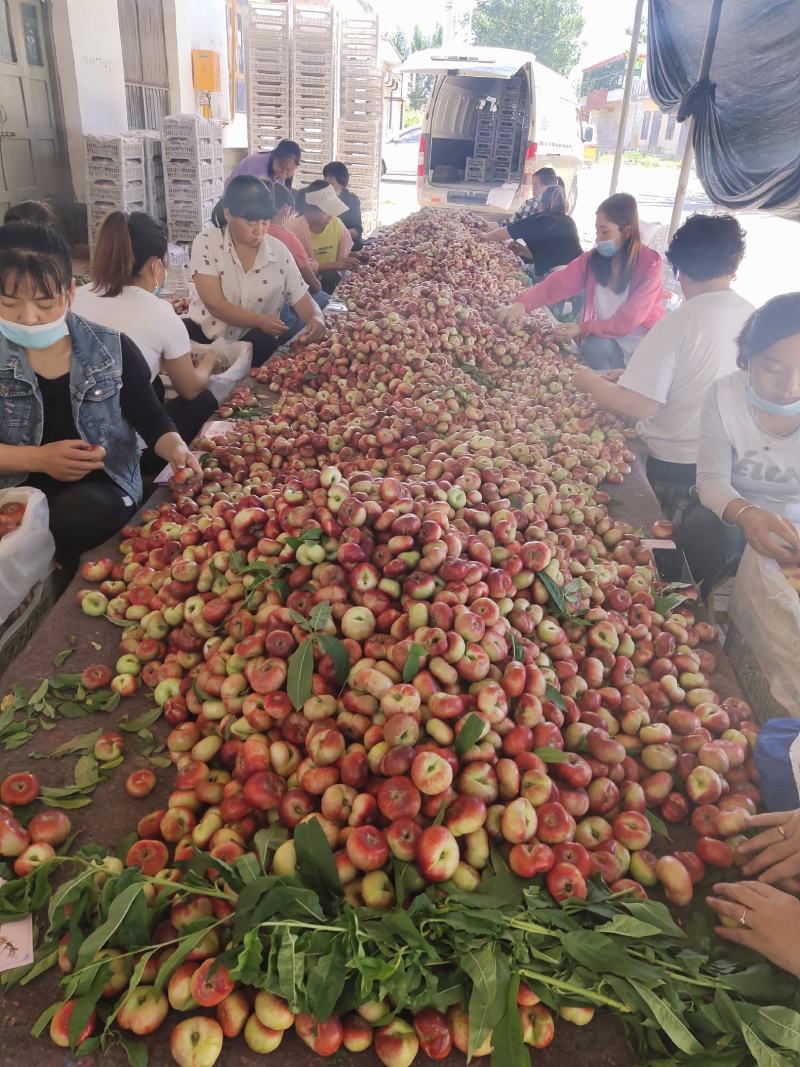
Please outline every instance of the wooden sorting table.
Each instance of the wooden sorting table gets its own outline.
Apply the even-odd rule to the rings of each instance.
[[[101,618],[90,618],[80,611],[74,594],[86,584],[78,574],[26,648],[0,680],[0,695],[16,682],[31,690],[41,679],[55,673],[53,657],[72,643],[76,650],[61,670],[75,673],[91,662],[114,662],[120,631]],[[0,1003],[4,1026],[0,1040],[0,1065],[12,1067],[126,1067],[125,1052],[116,1044],[103,1053],[75,1061],[68,1052],[52,1045],[46,1035],[37,1041],[30,1037],[30,1028],[43,1009],[58,998],[57,973],[52,971],[27,987],[12,989]],[[81,843],[95,842],[112,850],[133,831],[140,816],[165,804],[171,788],[171,773],[159,772],[156,790],[143,801],[131,800],[122,787],[127,774],[142,762],[132,752],[108,780],[97,787],[91,805],[70,814]],[[565,1023],[556,1025],[556,1038],[549,1049],[535,1052],[536,1067],[633,1067],[636,1061],[626,1042],[620,1020],[601,1013],[584,1029]],[[52,787],[70,782],[74,761],[68,758],[50,763],[31,759],[33,751],[49,751],[74,736],[102,725],[112,727],[122,715],[134,716],[149,707],[143,692],[123,701],[115,711],[75,720],[60,719],[57,730],[36,733],[27,745],[2,755],[2,775],[22,770],[34,770]],[[646,530],[661,513],[645,476],[643,463],[638,458],[624,484],[613,487],[614,516]],[[318,1067],[323,1062],[291,1033],[267,1061],[273,1067]],[[225,1044],[219,1067],[255,1067],[265,1061],[239,1038]],[[151,1067],[166,1067],[173,1062],[169,1050],[169,1034],[178,1016],[174,1014],[148,1041]],[[717,647],[714,686],[723,697],[740,695],[738,681],[721,648]],[[373,1051],[336,1057],[341,1067],[381,1067]],[[90,552],[91,558],[117,557],[117,536]],[[464,1067],[464,1057],[455,1053],[443,1063],[445,1067]],[[145,506],[150,506],[168,498],[168,490],[158,489]],[[152,728],[161,742],[170,730],[163,721]],[[100,652],[92,647],[92,641],[102,646]],[[420,1054],[420,1063],[430,1062]]]

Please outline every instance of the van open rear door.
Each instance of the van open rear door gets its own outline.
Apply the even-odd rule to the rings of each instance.
[[[415,52],[406,59],[399,68],[400,73],[407,74],[434,75],[448,75],[464,77],[490,77],[510,80],[517,72],[527,57],[515,51],[501,48],[451,49],[439,48]]]

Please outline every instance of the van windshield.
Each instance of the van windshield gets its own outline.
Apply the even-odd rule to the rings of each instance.
[[[521,69],[512,79],[447,75],[438,84],[430,115],[430,150],[428,158],[428,178],[434,184],[496,185],[521,180],[530,118],[530,97],[528,81]]]

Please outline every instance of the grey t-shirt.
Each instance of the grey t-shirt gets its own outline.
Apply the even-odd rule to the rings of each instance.
[[[767,510],[793,517],[800,504],[800,429],[787,436],[779,437],[763,429],[757,421],[747,398],[748,374],[740,370],[713,383],[706,394],[701,416],[697,476],[697,487],[701,502],[721,518],[728,504],[740,497]]]

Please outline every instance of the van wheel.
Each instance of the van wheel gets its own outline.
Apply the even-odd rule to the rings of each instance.
[[[576,174],[573,179],[567,199],[567,211],[571,216],[577,204],[578,194],[578,180]]]

